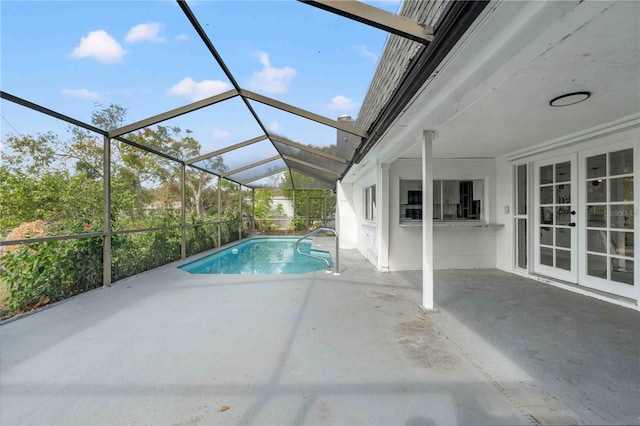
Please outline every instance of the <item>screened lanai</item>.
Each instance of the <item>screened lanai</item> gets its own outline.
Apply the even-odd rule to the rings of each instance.
[[[2,204],[0,247],[5,278],[34,261],[58,266],[46,274],[15,279],[37,281],[39,299],[27,294],[4,310],[14,312],[120,279],[260,232],[302,235],[318,227],[335,227],[335,186],[361,147],[366,146],[374,117],[358,123],[351,118],[362,103],[384,44],[399,38],[411,40],[417,48],[430,42],[434,30],[397,14],[396,5],[388,2],[178,2],[74,3],[3,2],[2,9]],[[65,281],[54,289],[45,290],[51,281]],[[442,11],[444,3],[438,1],[434,13]],[[288,19],[295,8],[297,20]]]

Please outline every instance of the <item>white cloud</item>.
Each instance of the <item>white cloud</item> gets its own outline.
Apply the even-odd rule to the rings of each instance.
[[[228,131],[224,130],[216,128],[215,128],[212,135],[214,139],[223,139],[228,137],[232,134]]]
[[[164,41],[164,38],[159,36],[159,33],[162,27],[161,23],[153,22],[149,22],[147,23],[139,24],[133,27],[128,33],[125,38],[125,42],[130,43],[145,41],[156,42],[160,42]]]
[[[370,59],[374,62],[378,62],[378,55],[370,51],[369,51],[367,47],[363,45],[359,46],[357,46],[357,50],[360,55],[366,58]]]
[[[178,34],[175,38],[176,41],[184,41],[189,39],[189,36],[186,34]]]
[[[337,95],[331,99],[331,103],[327,107],[328,109],[336,111],[342,111],[344,112],[353,110],[357,105],[354,101],[346,97],[341,95]]]
[[[280,129],[280,123],[276,121],[272,121],[268,126],[268,130],[269,130],[274,133],[279,131]]]
[[[76,98],[94,100],[100,99],[100,95],[96,92],[92,92],[85,88],[80,89],[61,89],[61,93],[68,96]]]
[[[80,58],[91,57],[105,64],[115,63],[121,61],[126,52],[115,39],[113,39],[105,30],[96,30],[88,33],[86,37],[82,37],[79,46],[76,47],[70,55],[74,58]]]
[[[296,76],[296,71],[292,68],[287,66],[280,68],[271,67],[268,54],[260,50],[256,55],[263,66],[263,70],[254,73],[250,82],[249,83],[249,87],[253,89],[261,90],[268,93],[283,93],[287,92],[289,84],[292,78]]]
[[[218,94],[230,89],[230,85],[229,84],[219,80],[204,80],[197,82],[189,77],[186,77],[170,88],[167,92],[170,95],[185,97],[193,101],[195,101]]]

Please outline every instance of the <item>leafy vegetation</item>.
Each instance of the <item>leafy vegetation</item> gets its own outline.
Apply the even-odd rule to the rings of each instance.
[[[33,235],[8,235],[11,231],[31,222],[42,224],[44,235],[69,235],[104,231],[103,198],[103,137],[81,128],[71,127],[66,141],[52,132],[36,135],[8,135],[2,139],[3,148],[0,169],[0,239],[25,239]],[[113,231],[137,231],[112,235],[112,279],[117,280],[167,263],[180,258],[181,164],[118,141],[111,141],[111,222]],[[0,253],[0,286],[6,297],[5,307],[14,312],[82,292],[102,285],[103,237],[89,238],[5,246]],[[217,176],[187,166],[185,184],[186,214],[191,224],[218,220],[218,203]],[[189,130],[184,131],[176,127],[155,126],[124,136],[129,140],[179,158],[191,158],[200,155],[200,145]],[[238,239],[238,185],[221,179],[221,220],[236,221],[223,229],[223,240]],[[187,235],[187,250],[192,253],[208,249],[219,243],[214,225],[203,225],[192,229]],[[92,124],[106,130],[118,128],[125,124],[126,109],[116,105],[98,108],[92,115]],[[220,156],[205,160],[205,167],[222,172],[227,170]],[[149,231],[144,230],[161,227],[169,229]]]
[[[0,240],[21,240],[38,237],[75,235],[74,239],[19,244],[0,247],[0,296],[6,299],[0,310],[19,312],[98,287],[103,283],[103,251],[105,226],[104,203],[104,137],[87,130],[71,126],[66,138],[52,132],[35,135],[6,135],[2,141],[2,160],[0,164]],[[208,169],[221,174],[229,170],[219,155],[199,162],[200,168],[185,166],[185,206],[182,205],[182,164],[136,147],[144,146],[176,158],[186,159],[201,156],[201,147],[190,130],[157,125],[124,136],[134,145],[115,140],[110,141],[110,210],[108,218],[111,224],[111,274],[114,281],[160,266],[181,258],[181,213],[184,206],[186,218],[186,254],[191,255],[248,236],[254,218],[268,220],[258,222],[267,230],[276,226],[267,219],[285,215],[281,204],[274,204],[271,190],[241,190],[240,185],[201,170]],[[334,194],[326,190],[296,190],[294,227],[298,230],[320,226],[319,218],[332,217],[335,206]],[[125,125],[127,110],[119,105],[100,106],[92,114],[91,124],[105,130],[117,129]],[[284,180],[271,182],[282,187],[282,194],[293,200],[291,176],[295,179],[297,188],[311,183],[314,179],[294,172],[285,174]]]

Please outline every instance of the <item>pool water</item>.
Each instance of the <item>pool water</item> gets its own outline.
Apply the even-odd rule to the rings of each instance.
[[[298,274],[327,269],[327,265],[324,261],[307,257],[297,253],[295,246],[297,238],[253,238],[222,250],[205,257],[179,267],[180,269],[193,274]],[[307,239],[300,242],[299,246],[302,252],[326,259],[333,268],[333,263],[329,252],[311,248],[311,240]]]

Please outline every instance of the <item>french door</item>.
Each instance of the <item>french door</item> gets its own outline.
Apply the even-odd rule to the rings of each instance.
[[[578,283],[578,234],[576,226],[579,219],[577,204],[577,155],[568,155],[534,163],[534,199],[533,266],[534,272],[573,283]]]
[[[632,141],[590,150],[580,154],[580,164],[584,166],[580,174],[580,180],[584,187],[580,194],[586,199],[582,204],[585,220],[579,227],[583,249],[580,259],[580,284],[589,287],[631,298],[637,297],[637,257],[634,249],[638,241],[638,222],[634,220],[638,209],[638,193],[637,182],[634,182],[634,157],[638,158],[637,147]]]
[[[596,148],[569,155],[556,157],[533,163],[533,178],[532,247],[532,271],[539,274],[637,300],[640,296],[638,277],[640,270],[635,248],[640,242],[640,223],[636,220],[640,205],[640,188],[635,180],[640,159],[637,141],[628,141]]]

